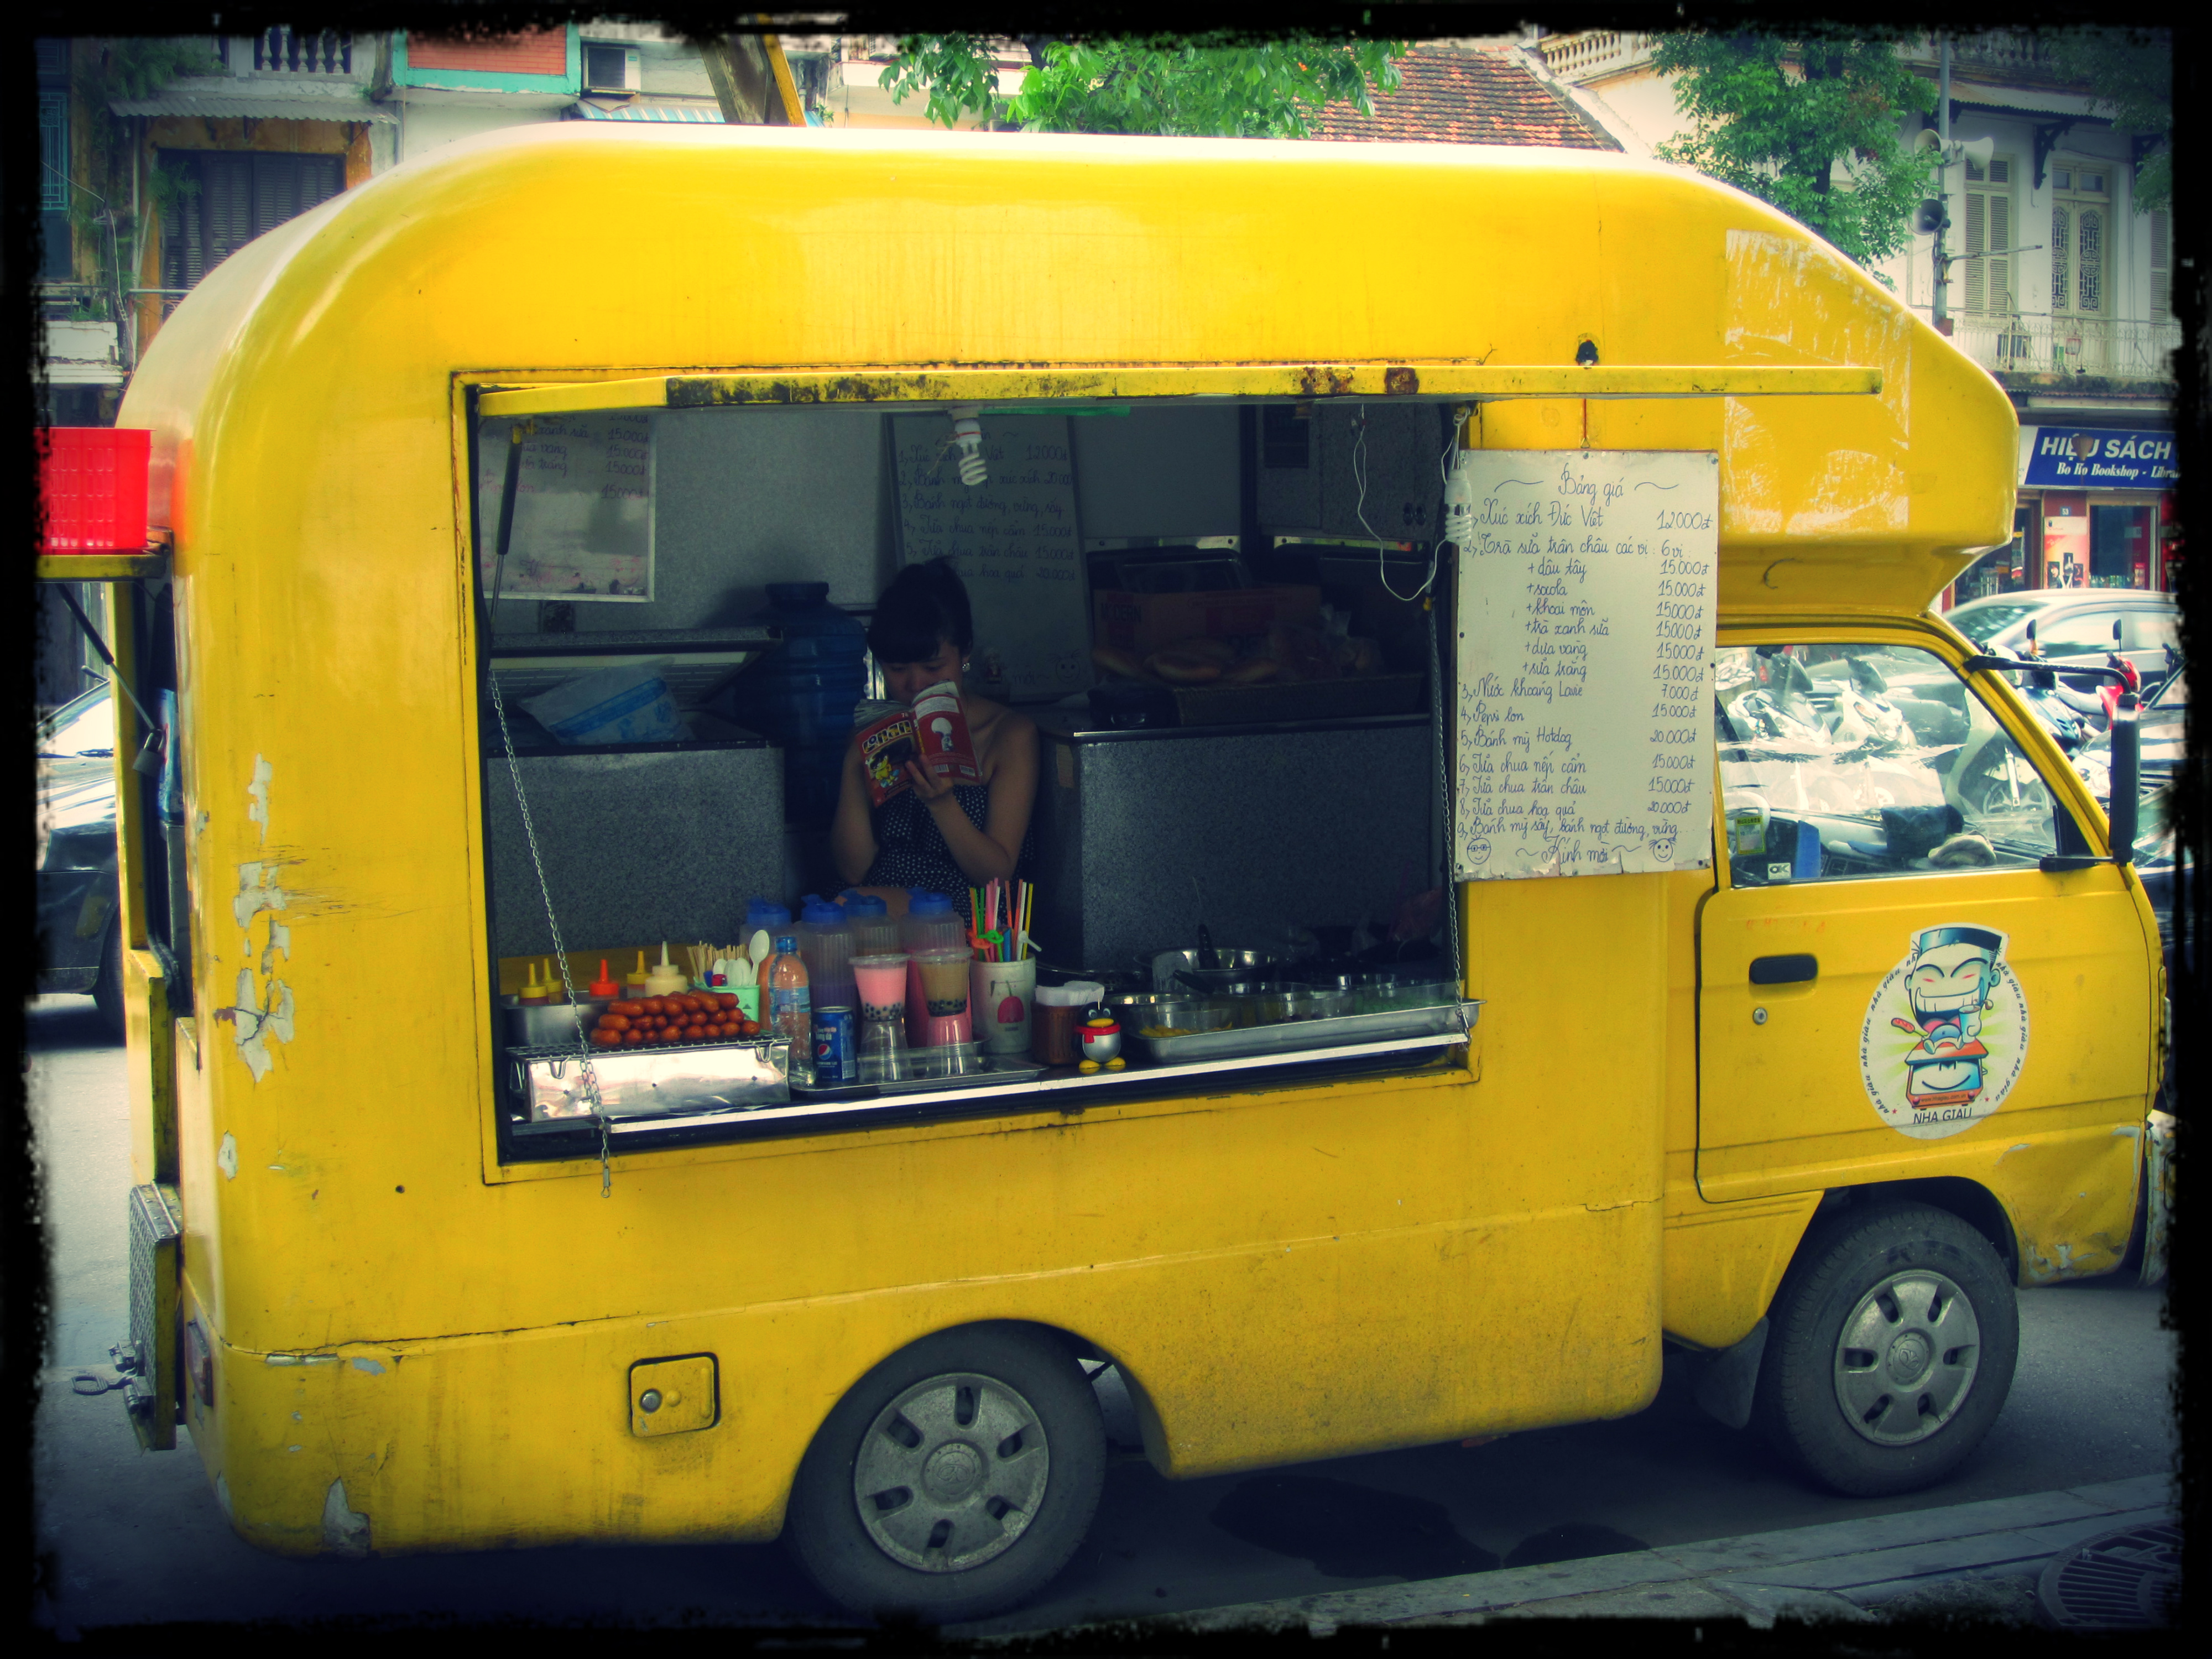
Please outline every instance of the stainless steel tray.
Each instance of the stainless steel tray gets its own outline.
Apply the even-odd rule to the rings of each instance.
[[[1139,1054],[1160,1063],[1183,1063],[1322,1049],[1344,1045],[1473,1030],[1480,1012],[1480,1001],[1457,1001],[1431,1006],[1386,1010],[1370,1013],[1290,1021],[1268,1025],[1194,1033],[1175,1037],[1147,1038],[1133,1031],[1126,1037]]]
[[[887,1100],[916,1093],[928,1093],[965,1087],[999,1088],[1032,1082],[1042,1076],[1048,1068],[1021,1055],[985,1056],[982,1066],[976,1071],[932,1078],[908,1078],[886,1083],[872,1083],[821,1090],[802,1083],[792,1084],[790,1092],[793,1102],[811,1103],[823,1099]]]
[[[788,1042],[781,1038],[750,1042],[591,1051],[590,1057],[600,1101],[609,1118],[660,1117],[735,1109],[750,1110],[788,1103]],[[509,1085],[532,1123],[590,1119],[592,1114],[583,1081],[582,1053],[572,1046],[508,1048]]]

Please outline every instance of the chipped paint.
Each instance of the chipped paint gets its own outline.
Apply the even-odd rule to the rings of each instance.
[[[384,1374],[386,1368],[382,1364],[374,1359],[366,1358],[356,1358],[352,1362],[353,1368],[362,1372],[376,1375]]]
[[[222,1473],[217,1473],[215,1480],[215,1489],[219,1506],[227,1520],[234,1520],[232,1503],[226,1480]]]
[[[297,1365],[335,1364],[340,1363],[341,1356],[324,1353],[301,1354],[285,1352],[272,1352],[264,1356],[264,1364],[283,1366]]]
[[[220,1145],[216,1159],[217,1165],[227,1178],[235,1180],[238,1165],[238,1153],[235,1136],[226,1132]]]
[[[253,774],[246,792],[251,799],[246,815],[259,826],[260,841],[265,846],[269,821],[269,801],[272,769],[265,758],[257,753]]]
[[[234,902],[234,913],[240,929],[249,931],[256,916],[266,910],[282,910],[288,908],[289,896],[276,879],[277,868],[260,861],[246,861],[238,865],[239,892]],[[246,949],[251,953],[250,939]],[[289,953],[289,933],[286,947]]]
[[[370,1517],[349,1508],[343,1480],[333,1480],[327,1492],[322,1521],[323,1546],[328,1553],[352,1559],[365,1558],[370,1552]]]

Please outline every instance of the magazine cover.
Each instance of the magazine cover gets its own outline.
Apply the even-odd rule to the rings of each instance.
[[[896,708],[863,726],[857,736],[872,805],[880,805],[911,785],[904,769],[908,761],[920,760],[933,775],[957,785],[981,783],[982,775],[957,690],[949,681],[927,689],[917,696],[912,708]]]

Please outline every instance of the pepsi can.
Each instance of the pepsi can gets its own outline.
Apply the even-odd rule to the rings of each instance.
[[[812,1039],[815,1087],[836,1087],[856,1084],[860,1080],[857,1056],[855,1011],[852,1006],[836,1006],[815,1009],[812,1018]]]

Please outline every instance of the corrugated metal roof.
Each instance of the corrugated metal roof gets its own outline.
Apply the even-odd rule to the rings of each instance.
[[[179,116],[216,118],[296,119],[397,125],[397,115],[369,101],[358,88],[349,87],[328,93],[311,94],[303,88],[293,87],[281,90],[213,93],[168,91],[146,99],[111,100],[111,112],[122,116]]]
[[[1330,103],[1315,125],[1315,137],[1327,140],[1444,142],[1618,150],[1619,143],[1593,130],[1589,123],[1522,65],[1493,51],[1420,45],[1398,63],[1402,82],[1395,92],[1373,96],[1374,115],[1362,116],[1348,103]]]
[[[723,125],[723,118],[719,105],[627,103],[608,106],[580,99],[564,112],[564,118],[647,122]]]

